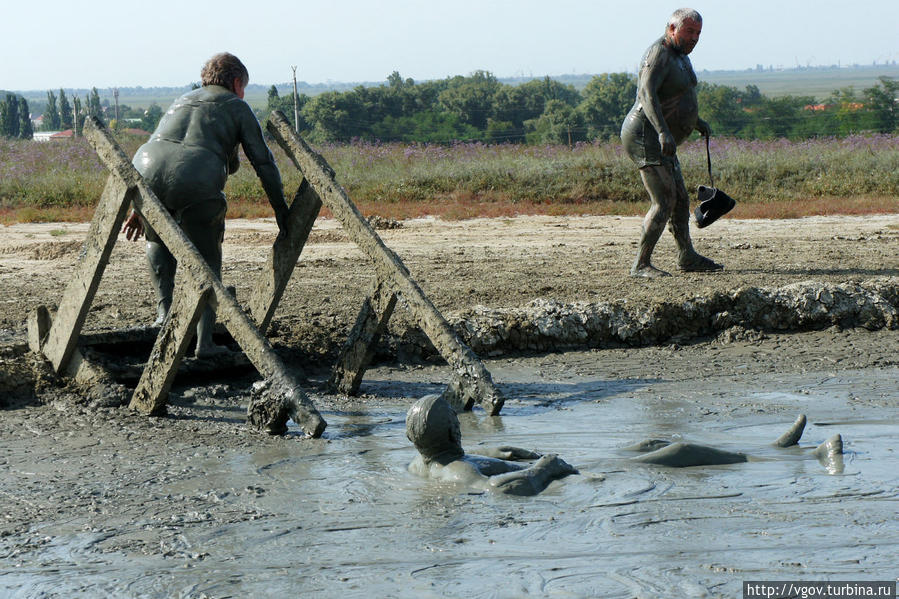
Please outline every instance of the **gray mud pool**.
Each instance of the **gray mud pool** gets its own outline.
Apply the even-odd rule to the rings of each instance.
[[[707,377],[690,382],[604,377],[593,352],[567,354],[494,361],[489,367],[508,400],[500,417],[487,417],[479,410],[462,416],[463,446],[472,454],[481,446],[513,445],[559,455],[582,472],[553,484],[537,497],[490,496],[418,479],[405,470],[415,452],[404,433],[404,413],[414,397],[439,390],[444,369],[374,368],[363,385],[369,407],[350,412],[323,412],[329,424],[324,440],[287,439],[280,443],[246,444],[209,452],[199,443],[171,443],[172,462],[140,465],[134,452],[107,453],[102,444],[69,448],[67,467],[34,458],[36,472],[12,474],[2,485],[7,499],[15,495],[14,484],[31,485],[43,475],[52,494],[54,468],[79,469],[85,481],[101,471],[109,484],[68,489],[83,500],[65,513],[36,512],[27,534],[0,538],[0,595],[16,597],[607,597],[740,597],[743,580],[810,580],[893,579],[897,576],[899,471],[895,440],[899,413],[899,368]],[[621,448],[647,438],[680,439],[748,453],[749,463],[676,469],[632,463]],[[839,431],[845,443],[844,471],[832,474],[810,454],[816,445]],[[810,420],[798,447],[779,449],[770,445],[803,412]],[[36,451],[4,442],[4,452]],[[130,464],[117,471],[110,461]]]

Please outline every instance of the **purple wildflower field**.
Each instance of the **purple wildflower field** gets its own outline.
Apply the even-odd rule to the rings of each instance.
[[[325,144],[316,148],[331,164],[352,199],[363,206],[417,203],[416,215],[448,202],[527,204],[551,210],[555,205],[573,204],[593,213],[604,210],[619,211],[622,205],[634,204],[627,211],[637,214],[645,209],[646,196],[634,166],[616,142],[579,143],[571,147],[563,145],[536,145],[457,143],[447,145],[390,143],[356,141],[348,144]],[[743,203],[772,203],[837,198],[852,212],[852,198],[877,197],[883,211],[896,211],[899,192],[899,135],[859,135],[840,138],[822,138],[800,141],[781,139],[767,141],[714,138],[710,144],[715,182]],[[97,202],[107,175],[84,138],[54,142],[0,140],[0,214],[32,209],[91,207]],[[225,192],[231,200],[245,204],[265,204],[263,192],[246,158],[241,169],[230,179]],[[707,183],[705,143],[698,140],[685,143],[678,151],[688,187]],[[300,182],[300,174],[274,143],[272,148],[281,169],[288,197]],[[121,142],[126,153],[132,154],[143,140],[125,135]]]

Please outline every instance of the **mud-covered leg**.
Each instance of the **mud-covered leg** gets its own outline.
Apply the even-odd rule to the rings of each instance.
[[[814,450],[814,454],[830,474],[837,474],[842,473],[844,468],[843,455],[843,442],[840,434],[835,434],[822,443]]]
[[[807,422],[806,416],[804,414],[800,414],[790,429],[778,438],[774,443],[775,446],[784,448],[798,444]]]
[[[631,271],[631,276],[651,278],[670,275],[668,273],[656,268],[651,263],[651,255],[658,241],[671,214],[675,195],[674,182],[668,171],[663,166],[647,166],[640,169],[641,178],[650,197],[651,205],[643,221],[641,237],[637,257]]]
[[[151,279],[157,293],[157,318],[153,326],[162,326],[171,306],[176,268],[176,261],[165,245],[158,241],[148,241],[146,245],[146,253]]]
[[[224,231],[225,202],[218,198],[197,203],[181,213],[181,226],[187,236],[191,240],[216,276],[221,280],[222,258],[222,246]],[[225,347],[216,345],[213,340],[213,333],[216,319],[215,306],[211,302],[204,310],[197,325],[197,340],[195,356],[199,358],[211,356],[228,351]]]

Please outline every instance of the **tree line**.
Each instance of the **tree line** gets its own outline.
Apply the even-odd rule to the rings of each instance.
[[[164,112],[158,104],[152,103],[147,109],[135,108],[122,104],[115,107],[110,103],[108,97],[101,100],[98,89],[95,87],[82,98],[73,93],[70,100],[64,89],[60,88],[57,94],[54,90],[47,91],[40,131],[51,131],[74,130],[74,136],[81,136],[84,123],[87,117],[92,116],[116,130],[127,127],[137,128],[150,132],[154,130]],[[24,97],[6,93],[6,101],[0,101],[0,137],[31,139],[34,132],[27,101]]]
[[[30,117],[29,109],[27,101],[24,97],[7,92],[4,99],[0,100],[0,137],[26,139],[33,139],[33,126]]]
[[[504,84],[486,70],[469,75],[419,83],[393,72],[383,86],[369,87],[360,86],[345,92],[329,91],[313,97],[301,93],[297,99],[300,132],[318,142],[345,142],[353,139],[414,142],[450,142],[454,140],[523,143],[570,143],[617,138],[621,124],[636,98],[636,76],[626,73],[610,73],[594,76],[582,91],[547,77],[516,85]],[[895,132],[899,123],[896,101],[899,81],[881,76],[878,83],[859,92],[850,87],[834,91],[823,104],[811,96],[765,97],[753,84],[741,90],[735,87],[700,82],[697,89],[701,116],[710,123],[714,134],[749,139],[771,139],[780,137],[799,139],[820,136],[839,136],[861,132]],[[294,122],[294,93],[280,96],[275,85],[269,89],[266,110],[256,111],[263,120],[271,110],[279,109]]]
[[[494,143],[540,143],[563,144],[616,138],[636,95],[636,76],[628,73],[606,73],[592,77],[582,90],[547,77],[515,85],[504,84],[488,71],[418,83],[394,71],[380,87],[359,86],[347,91],[329,91],[313,96],[300,93],[296,99],[299,132],[317,142],[344,142],[354,140],[447,143],[458,140]],[[836,90],[821,104],[811,96],[766,97],[756,86],[736,87],[700,82],[697,91],[701,116],[709,122],[715,135],[748,139],[805,138],[868,132],[892,133],[899,127],[899,108],[896,103],[899,81],[881,76],[877,84],[859,91],[851,87]],[[74,128],[79,136],[86,116],[95,116],[114,129],[133,127],[153,132],[164,110],[154,102],[147,110],[122,104],[114,111],[108,98],[101,100],[95,87],[82,99],[73,93],[71,103],[64,90],[48,91],[41,130],[52,131]],[[0,105],[0,136],[30,138],[32,134],[27,101],[8,92]],[[273,84],[268,92],[267,106],[256,114],[263,121],[272,110],[279,109],[294,123],[294,93],[281,96]]]

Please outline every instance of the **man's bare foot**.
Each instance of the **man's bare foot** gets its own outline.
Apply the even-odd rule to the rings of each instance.
[[[633,277],[639,277],[651,279],[670,276],[670,273],[656,268],[650,264],[642,266],[635,265],[632,268],[630,274]]]
[[[807,420],[805,414],[800,414],[790,429],[778,438],[774,443],[775,446],[780,447],[789,447],[797,444],[803,433]]]
[[[814,454],[825,467],[830,474],[838,474],[843,472],[844,465],[843,460],[843,442],[840,434],[835,434],[820,445],[814,450]]]
[[[686,258],[680,260],[678,266],[678,270],[686,272],[709,272],[720,271],[724,269],[723,265],[717,263],[710,259],[695,253],[692,257]]]

